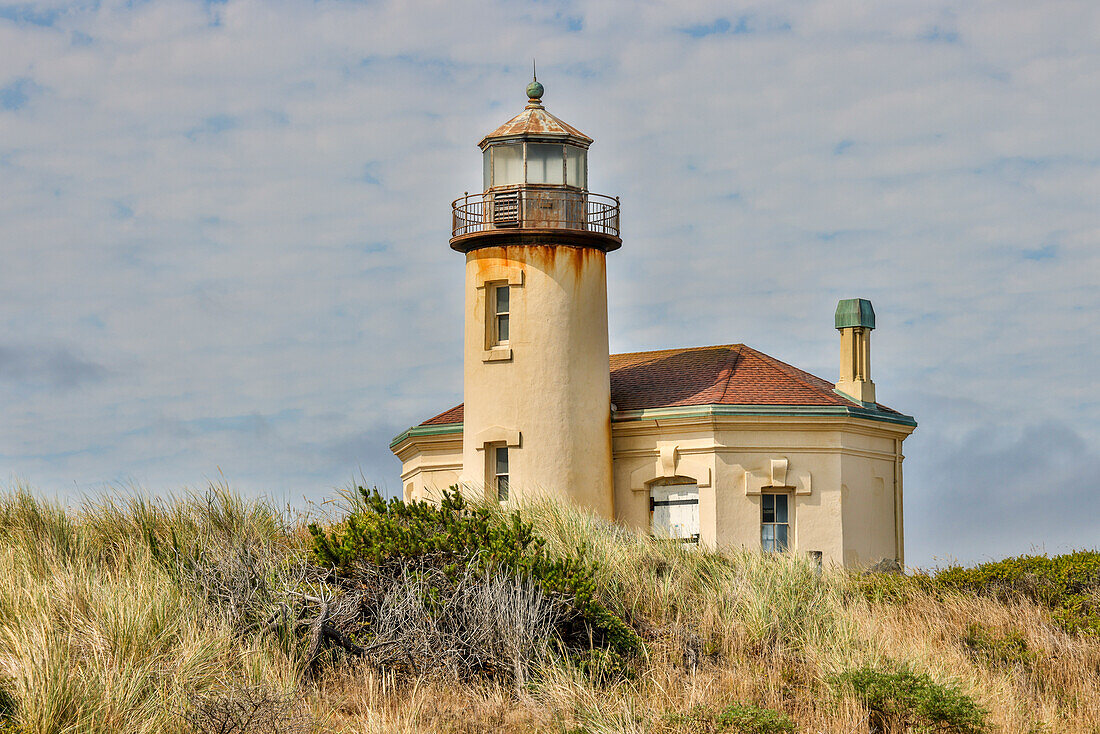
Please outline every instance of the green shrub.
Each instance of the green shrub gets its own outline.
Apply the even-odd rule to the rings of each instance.
[[[910,575],[890,573],[888,574],[866,574],[852,577],[855,588],[870,602],[899,604],[911,601],[922,593],[938,593],[932,578],[922,573]]]
[[[1028,649],[1027,641],[1018,629],[999,634],[978,623],[971,623],[961,641],[971,657],[991,665],[1005,667],[1030,667],[1036,660],[1036,654]]]
[[[461,577],[471,569],[485,573],[503,573],[533,583],[572,612],[563,618],[560,634],[572,651],[586,650],[596,645],[623,659],[642,651],[642,641],[633,629],[596,599],[595,566],[587,561],[582,547],[571,557],[552,557],[545,549],[545,543],[517,513],[503,516],[487,507],[468,504],[458,492],[445,492],[440,504],[383,499],[375,489],[372,493],[359,487],[362,505],[328,533],[311,524],[313,558],[322,564],[333,568],[338,577],[357,579],[404,574],[409,568],[437,570],[443,574],[424,574],[433,579],[432,595],[451,593]],[[440,576],[449,583],[437,583]]]
[[[1055,622],[1068,631],[1100,635],[1100,551],[1078,551],[1067,555],[1051,557],[1044,555],[1020,556],[967,568],[958,566],[945,568],[934,573],[932,579],[937,587],[947,590],[972,592],[992,596],[1002,601],[1017,598],[1027,599],[1050,609]]]
[[[716,711],[708,706],[697,705],[687,712],[665,714],[664,723],[682,731],[690,731],[695,734],[795,734],[795,725],[787,716],[771,709],[756,706],[744,703],[736,703],[721,711]]]
[[[570,656],[570,662],[593,683],[600,684],[623,679],[634,679],[634,672],[628,664],[629,658],[625,656],[612,651],[598,648],[589,648],[574,651]]]
[[[913,729],[917,731],[957,734],[976,734],[987,731],[986,719],[988,712],[953,685],[936,683],[928,674],[916,673],[905,665],[885,672],[866,666],[845,672],[832,678],[831,683],[838,689],[849,689],[868,708],[872,729],[880,731]]]
[[[1048,609],[1054,622],[1068,632],[1100,636],[1100,551],[1078,551],[1066,555],[1050,557],[1043,555],[1018,556],[971,567],[952,566],[927,573],[918,573],[908,576],[896,574],[877,574],[860,577],[855,580],[856,588],[871,602],[902,603],[921,593],[940,595],[946,592],[978,594],[1004,601],[1021,599],[1033,602]]]
[[[6,687],[7,681],[0,679],[0,732],[2,732],[14,721],[17,711],[17,703],[14,697]]]
[[[794,724],[787,716],[771,709],[758,707],[747,704],[734,704],[727,708],[718,715],[716,721],[719,726],[718,731],[725,732],[736,732],[740,734],[794,734],[795,730]]]

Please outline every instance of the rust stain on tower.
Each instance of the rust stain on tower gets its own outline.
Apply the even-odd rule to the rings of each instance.
[[[513,245],[590,248],[607,252],[621,248],[618,198],[591,192],[587,186],[587,153],[593,139],[547,112],[541,102],[544,87],[535,80],[528,88],[528,103],[521,113],[484,137],[479,144],[483,154],[483,189],[481,193],[466,194],[452,203],[452,248],[466,253],[481,248]]]

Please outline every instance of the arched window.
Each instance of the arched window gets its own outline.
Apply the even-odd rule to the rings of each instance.
[[[700,532],[698,487],[694,479],[678,476],[659,479],[650,484],[651,531],[655,536],[686,542],[698,542]]]

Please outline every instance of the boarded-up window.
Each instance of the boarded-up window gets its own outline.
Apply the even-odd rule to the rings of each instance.
[[[651,486],[650,504],[652,516],[652,531],[655,536],[687,542],[698,542],[700,533],[698,489],[695,483],[675,483],[675,479]]]

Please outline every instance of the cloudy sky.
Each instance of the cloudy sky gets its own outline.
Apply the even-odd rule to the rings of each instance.
[[[92,1],[0,5],[0,481],[61,497],[137,484],[154,493],[200,486],[221,476],[242,491],[295,502],[322,498],[358,479],[396,490],[399,466],[386,447],[396,432],[461,400],[462,257],[447,248],[450,199],[480,186],[479,138],[522,108],[532,55],[537,57],[548,109],[592,136],[591,188],[623,199],[624,248],[609,258],[611,351],[743,342],[830,379],[837,373],[838,338],[830,323],[837,298],[862,296],[875,303],[874,375],[880,401],[917,417],[921,427],[906,443],[906,526],[909,561],[923,564],[1095,545],[1100,533],[1100,8],[1097,2],[564,2]]]

